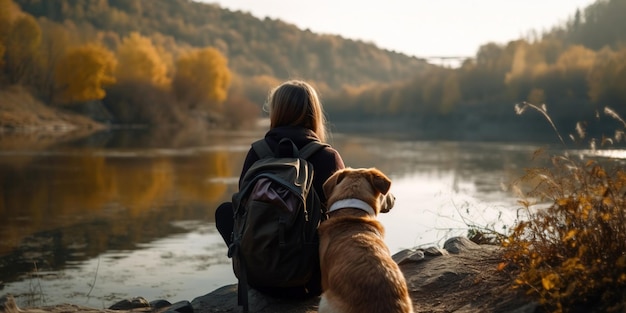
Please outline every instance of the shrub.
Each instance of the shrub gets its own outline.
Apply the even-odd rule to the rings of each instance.
[[[537,296],[546,309],[556,312],[622,312],[626,309],[626,172],[615,160],[590,157],[575,157],[565,154],[549,157],[549,166],[527,169],[520,182],[529,183],[530,189],[520,201],[521,207],[519,221],[512,227],[507,239],[503,241],[505,261],[519,269],[514,284]],[[612,143],[621,138],[603,139],[602,143]],[[549,119],[544,108],[542,113]],[[544,207],[534,208],[543,203]],[[614,112],[610,108],[607,114]]]

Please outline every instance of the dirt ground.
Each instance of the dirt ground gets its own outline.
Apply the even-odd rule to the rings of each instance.
[[[501,259],[499,249],[494,246],[481,246],[478,248],[456,254],[444,255],[422,262],[405,264],[402,268],[408,280],[416,312],[535,312],[537,305],[521,291],[512,289],[512,283],[514,279],[510,270],[498,270]]]

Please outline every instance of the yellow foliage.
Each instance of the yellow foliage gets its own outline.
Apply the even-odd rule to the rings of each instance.
[[[166,64],[162,59],[160,55],[150,39],[142,36],[139,33],[133,32],[128,37],[124,38],[117,51],[118,66],[116,72],[117,79],[121,81],[126,80],[146,81],[158,86],[165,86],[170,83],[167,74],[167,68]]]
[[[583,159],[571,159],[566,156],[551,157],[553,168],[529,169],[524,180],[532,181],[534,185],[526,196],[551,203],[546,209],[531,209],[531,202],[525,199],[519,201],[527,215],[516,225],[510,228],[511,232],[504,245],[505,255],[503,262],[508,262],[519,269],[514,284],[518,287],[526,287],[529,294],[535,294],[549,312],[570,312],[579,305],[598,306],[602,312],[602,304],[620,304],[621,309],[625,308],[626,294],[620,291],[626,289],[626,254],[626,200],[623,196],[626,191],[626,176],[619,166],[609,167],[604,163]]]
[[[539,64],[534,64],[531,68],[531,78],[536,79],[544,75],[550,70],[550,66],[548,64],[544,63],[537,63]]]
[[[505,84],[509,85],[515,81],[525,78],[534,78],[539,76],[546,72],[548,68],[545,57],[538,48],[537,46],[531,45],[524,41],[517,41],[514,47],[510,68],[505,75],[504,82]]]
[[[550,290],[557,286],[559,278],[557,274],[553,273],[551,273],[542,278],[542,285],[544,289],[549,291]]]
[[[70,103],[102,99],[106,94],[104,87],[115,83],[115,79],[113,75],[116,64],[116,60],[113,54],[105,48],[99,45],[93,44],[87,44],[82,46],[71,48],[62,56],[57,65],[55,71],[55,77],[57,86],[61,90],[60,101],[64,103]]]
[[[562,239],[564,242],[572,238],[577,234],[577,230],[575,229],[570,230]]]
[[[569,48],[564,52],[560,55],[556,63],[558,68],[562,71],[566,71],[577,70],[581,69],[584,70],[590,70],[594,64],[595,60],[595,52],[580,45],[576,45]]]
[[[192,51],[180,57],[175,63],[176,73],[172,82],[175,93],[180,100],[188,102],[192,107],[206,103],[220,103],[226,99],[231,80],[231,73],[228,67],[227,60],[218,50],[209,47],[202,49]]]
[[[596,103],[600,101],[605,97],[613,98],[613,101],[622,101],[626,100],[626,89],[623,87],[626,86],[626,75],[622,75],[626,69],[626,65],[623,61],[626,57],[626,48],[623,47],[616,51],[612,50],[610,47],[606,47],[596,53],[593,65],[588,74],[587,79],[589,86],[589,97]]]
[[[10,31],[11,25],[17,16],[21,13],[19,9],[12,0],[0,0],[0,45],[5,41]]]
[[[1,41],[0,43],[0,69],[2,69],[4,64],[4,56],[6,49],[3,43]]]
[[[506,262],[500,262],[497,267],[497,271],[501,271],[505,269],[507,267],[508,263]]]
[[[25,80],[30,79],[29,74],[33,74],[32,71],[34,68],[41,40],[41,30],[35,18],[30,15],[21,15],[11,25],[4,41],[4,58],[5,62],[4,66],[7,70],[9,81],[13,83],[20,83]]]

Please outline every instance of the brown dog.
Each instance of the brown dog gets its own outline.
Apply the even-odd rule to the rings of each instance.
[[[337,172],[324,183],[323,188],[328,199],[329,219],[321,223],[319,228],[320,242],[320,256],[323,292],[319,306],[319,313],[380,312],[413,312],[413,308],[404,276],[397,265],[392,259],[388,248],[383,240],[384,232],[383,226],[376,218],[379,212],[388,212],[393,205],[393,197],[389,192],[391,181],[384,174],[375,168],[363,169],[346,168]]]

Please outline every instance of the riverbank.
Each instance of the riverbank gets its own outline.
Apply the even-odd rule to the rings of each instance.
[[[8,149],[25,148],[31,149],[45,146],[62,141],[85,137],[98,131],[106,129],[106,125],[97,122],[84,116],[60,109],[47,106],[36,99],[21,86],[13,86],[8,88],[0,90],[0,150]]]
[[[458,313],[481,312],[504,312],[527,313],[541,312],[539,305],[521,291],[512,288],[513,274],[511,269],[503,269],[499,267],[501,250],[498,246],[486,245],[478,245],[463,237],[453,237],[446,241],[443,248],[412,249],[399,252],[393,256],[406,277],[416,313],[433,312],[437,313],[452,312]],[[10,298],[4,300],[3,311],[9,313],[55,313],[70,312],[88,313],[161,312],[170,311],[186,313],[241,312],[237,304],[236,285],[228,285],[191,300],[163,306],[164,300],[139,301],[145,305],[132,306],[133,301],[125,301],[130,306],[114,305],[106,309],[101,309],[77,306],[69,303],[55,306],[28,308],[18,308]],[[266,297],[252,290],[250,294],[251,312],[260,312],[308,313],[317,311],[318,298],[297,302],[287,299],[278,299]]]
[[[13,86],[6,89],[0,90],[0,130],[0,134],[10,132],[14,133],[19,132],[23,133],[36,131],[41,132],[67,133],[79,130],[100,130],[105,128],[105,125],[94,121],[86,117],[56,108],[52,108],[43,104],[26,91],[21,86]]]

